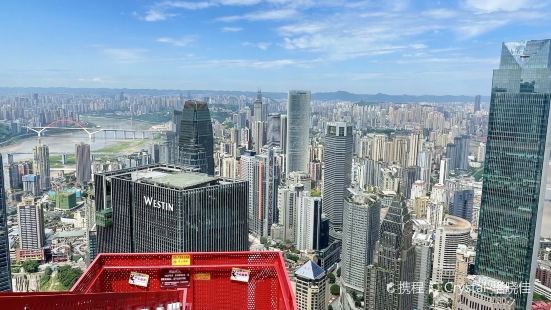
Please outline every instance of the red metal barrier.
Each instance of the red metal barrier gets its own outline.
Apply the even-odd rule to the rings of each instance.
[[[295,304],[281,252],[222,252],[220,253],[206,253],[100,254],[72,288],[70,293],[0,294],[0,306],[7,302],[15,309],[22,309],[30,300],[41,300],[41,305],[51,309],[155,309],[162,304],[164,309],[173,309],[295,309]],[[62,304],[58,305],[50,304],[52,296],[63,297],[68,302],[81,300],[80,308]],[[137,294],[138,306],[133,302],[127,304],[130,294]],[[44,309],[39,307],[26,309]],[[174,306],[178,301],[181,306]]]

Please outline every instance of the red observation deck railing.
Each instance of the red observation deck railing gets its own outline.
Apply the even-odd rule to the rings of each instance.
[[[290,310],[296,308],[294,298],[282,256],[280,252],[220,252],[216,253],[170,253],[100,254],[89,267],[69,292],[41,293],[0,293],[0,303],[2,309],[151,309],[175,310],[216,309],[273,309]]]

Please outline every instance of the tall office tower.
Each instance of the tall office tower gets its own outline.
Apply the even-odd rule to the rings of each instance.
[[[10,188],[13,190],[22,188],[21,174],[19,172],[19,165],[15,163],[12,162],[8,167],[9,178]]]
[[[43,208],[40,203],[35,203],[33,197],[25,197],[22,202],[17,205],[17,214],[20,233],[20,247],[17,254],[19,260],[23,260],[31,258],[41,260],[43,259],[43,248],[45,244]]]
[[[249,230],[260,237],[266,237],[270,235],[272,225],[278,221],[277,200],[279,181],[279,166],[275,164],[273,149],[269,148],[265,153],[258,155],[253,151],[246,151],[241,158],[241,167],[242,179],[247,181],[249,185],[249,216]]]
[[[401,189],[403,189],[403,193],[406,199],[412,198],[411,197],[411,193],[413,184],[419,179],[420,175],[420,167],[418,166],[411,166],[401,169]]]
[[[465,284],[460,291],[460,295],[458,298],[458,303],[454,305],[454,310],[469,310],[476,309],[499,310],[507,310],[522,309],[512,296],[515,289],[505,282],[490,277],[479,275],[468,275]],[[528,309],[532,309],[531,304]]]
[[[267,122],[266,139],[266,144],[273,147],[280,146],[281,144],[281,114],[277,113],[269,113]]]
[[[296,211],[297,215],[296,216],[297,220],[296,225],[296,247],[298,250],[305,251],[319,250],[320,248],[322,233],[322,229],[321,225],[322,221],[322,199],[319,197],[312,197],[307,194],[301,197],[298,201]]]
[[[257,121],[256,120],[253,124],[252,130],[253,136],[252,134],[254,148],[253,146],[253,148],[255,152],[260,153],[262,149],[262,148],[265,144],[264,134],[265,122]]]
[[[333,122],[327,124],[325,134],[324,157],[324,167],[322,196],[324,200],[324,213],[328,216],[332,229],[338,231],[342,230],[343,218],[343,208],[345,196],[347,195],[347,188],[351,185],[352,162],[352,147],[353,143],[352,126],[344,122]]]
[[[462,218],[472,223],[473,217],[473,211],[474,189],[460,189],[452,191],[449,203],[449,214],[455,216]]]
[[[418,155],[420,148],[421,147],[423,138],[422,133],[418,131],[415,131],[410,134],[408,148],[408,155],[407,166],[413,166],[417,165]]]
[[[237,251],[248,250],[248,216],[247,212],[248,198],[248,186],[247,182],[208,176],[202,173],[186,172],[186,167],[161,164],[152,165],[109,172],[94,175],[98,253],[186,252]]]
[[[39,187],[42,191],[46,190],[50,188],[50,174],[49,151],[49,147],[46,145],[39,145],[33,147],[33,166],[36,174],[39,178]]]
[[[467,280],[467,276],[474,271],[474,261],[476,253],[473,248],[466,246],[468,245],[460,244],[456,251],[456,258],[455,275],[453,283],[455,287],[460,288],[464,287]],[[459,304],[460,290],[456,288],[453,293],[453,305],[457,306]]]
[[[81,142],[80,144],[76,144],[76,179],[78,184],[82,185],[86,185],[90,181],[91,177],[91,162],[90,149],[90,145]]]
[[[287,122],[287,115],[281,115],[280,122],[281,120],[280,131],[280,142],[281,148],[284,154],[286,154],[287,142],[287,127],[288,129]]]
[[[431,231],[426,231],[416,230],[413,237],[413,244],[415,247],[415,273],[414,282],[421,285],[422,289],[417,292],[413,292],[413,309],[426,309],[428,306],[428,301],[432,266],[433,252],[433,243]]]
[[[482,96],[478,95],[476,96],[475,97],[474,108],[474,112],[476,112],[480,111],[481,103],[481,97]]]
[[[471,240],[470,236],[471,224],[467,221],[458,217],[447,215],[444,220],[444,223],[436,228],[432,282],[438,284],[452,282],[455,276],[456,252],[459,244],[470,244]]]
[[[11,291],[12,285],[11,277],[10,256],[10,249],[8,236],[7,217],[7,209],[5,192],[4,183],[4,170],[0,168],[0,291]],[[0,153],[0,167],[3,167],[2,155]]]
[[[314,310],[325,309],[328,301],[328,296],[326,296],[326,286],[327,284],[325,271],[319,266],[310,260],[295,271],[296,285],[296,305],[298,310]]]
[[[443,158],[440,160],[439,177],[439,182],[437,183],[444,184],[445,182],[449,176],[449,158]]]
[[[479,147],[477,153],[477,161],[480,162],[484,162],[485,158],[486,150],[486,144],[482,142],[480,142]]]
[[[453,143],[448,143],[446,146],[446,155],[448,159],[448,168],[451,170],[455,170],[458,164],[457,163],[457,155],[456,157],[457,151],[457,146]]]
[[[214,175],[213,138],[212,124],[208,106],[206,102],[194,100],[187,100],[185,104],[180,116],[174,118],[176,119],[180,118],[179,135],[179,162],[183,165],[199,168],[201,172],[206,173],[209,175]]]
[[[385,217],[382,222],[380,232],[380,239],[377,245],[377,250],[374,263],[367,268],[367,290],[365,294],[366,298],[366,309],[371,310],[408,310],[413,309],[413,294],[398,294],[398,286],[402,283],[413,283],[415,278],[415,247],[412,242],[413,232],[413,223],[407,205],[403,198],[399,192],[392,202]]]
[[[432,202],[436,204],[442,204],[447,205],[447,194],[445,185],[440,183],[436,183],[432,188],[431,195],[430,194],[431,202]]]
[[[358,192],[351,192],[351,196],[344,201],[344,217],[342,237],[341,268],[341,274],[342,288],[348,293],[356,292],[362,294],[365,290],[365,284],[366,266],[372,265],[380,228],[380,211],[381,207],[379,199],[375,194]],[[354,308],[347,304],[347,300],[343,300],[346,309]]]
[[[266,105],[263,104],[262,98],[262,94],[260,90],[258,90],[257,97],[253,104],[254,121],[259,122],[265,122],[267,119],[267,109]]]
[[[502,49],[500,68],[494,71],[490,108],[486,155],[479,221],[479,230],[477,244],[477,254],[475,267],[477,274],[493,277],[506,282],[529,283],[533,287],[540,230],[547,177],[551,128],[548,124],[551,98],[551,40],[535,40],[531,41],[504,43]],[[531,305],[532,294],[515,294],[516,309],[525,309]]]
[[[286,172],[287,174],[294,171],[299,171],[308,172],[308,152],[309,144],[310,116],[311,111],[310,100],[310,91],[292,90],[288,93],[287,114],[287,135],[286,158]]]
[[[371,151],[371,159],[375,161],[384,161],[386,157],[385,155],[386,135],[382,134],[377,134],[373,136],[373,145]]]

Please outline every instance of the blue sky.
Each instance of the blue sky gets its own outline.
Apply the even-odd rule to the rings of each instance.
[[[110,1],[105,0],[83,1],[10,1],[0,3],[0,86],[113,87],[175,89],[249,90],[284,91],[295,88],[323,91],[345,90],[360,93],[421,94],[489,94],[492,70],[497,67],[502,41],[551,38],[551,5],[549,1],[507,0],[408,1],[404,0],[274,0]]]

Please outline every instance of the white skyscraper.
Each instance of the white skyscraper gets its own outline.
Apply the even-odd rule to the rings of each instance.
[[[321,223],[322,201],[320,197],[313,197],[306,195],[300,199],[296,209],[297,214],[296,235],[296,249],[304,251],[310,251],[315,249],[315,238],[320,234],[315,230],[319,228],[319,224]]]

